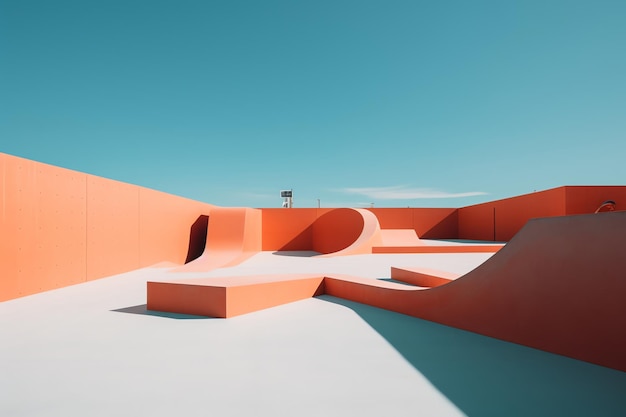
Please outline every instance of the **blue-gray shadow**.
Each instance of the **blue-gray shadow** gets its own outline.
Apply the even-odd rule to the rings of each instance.
[[[313,251],[290,251],[283,250],[279,251],[275,251],[271,253],[274,255],[282,256],[297,257],[313,257],[318,256],[321,254],[319,252]]]
[[[354,311],[393,346],[412,366],[422,374],[443,394],[468,416],[586,416],[626,416],[626,373],[558,355],[511,343],[408,316],[322,294],[320,299],[347,307]]]
[[[215,319],[210,317],[194,315],[174,313],[149,310],[148,311],[146,303],[141,305],[138,305],[119,309],[111,310],[109,311],[123,313],[143,315],[159,317],[182,320]]]

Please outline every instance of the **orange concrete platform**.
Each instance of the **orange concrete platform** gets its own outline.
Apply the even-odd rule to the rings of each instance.
[[[151,310],[223,318],[228,318],[308,298],[322,294],[322,288],[323,276],[312,274],[293,274],[282,276],[271,275],[259,276],[197,279],[179,280],[171,282],[147,282],[147,309]]]
[[[372,247],[372,253],[494,253],[500,250],[504,245],[497,245],[436,245],[428,246],[430,245],[408,246],[388,246]]]
[[[623,276],[626,266],[623,250],[626,245],[626,211],[605,214],[557,217],[532,220],[501,250],[476,269],[445,285],[427,289],[379,280],[334,274],[319,276],[272,276],[207,279],[148,284],[148,308],[184,313],[228,317],[324,293],[333,296],[436,322],[563,355],[626,371],[626,336],[621,331],[626,319],[626,305],[623,301],[626,285]],[[424,278],[427,284],[435,277],[432,273]]]

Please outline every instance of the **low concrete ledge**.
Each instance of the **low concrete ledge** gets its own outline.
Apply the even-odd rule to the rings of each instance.
[[[448,283],[456,279],[462,275],[459,274],[438,270],[416,267],[391,267],[391,278],[395,280],[422,287],[437,287]]]
[[[496,244],[494,245],[436,245],[428,246],[430,245],[412,246],[396,246],[372,247],[372,253],[449,253],[496,253],[505,246]]]
[[[309,298],[323,293],[323,276],[310,274],[293,274],[284,276],[270,275],[264,275],[245,277],[228,277],[191,279],[166,282],[147,282],[147,309],[151,310],[223,318],[228,318],[284,304]]]

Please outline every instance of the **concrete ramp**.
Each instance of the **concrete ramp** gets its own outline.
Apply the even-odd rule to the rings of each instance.
[[[532,219],[505,247],[476,269],[450,283],[426,290],[413,289],[397,290],[383,289],[341,280],[325,280],[325,290],[328,294],[417,317],[613,368],[626,371],[626,303],[623,298],[626,292],[626,211],[602,214]]]
[[[227,290],[212,289],[201,302],[202,285],[225,288],[233,284],[246,287],[245,296],[230,291],[228,304],[241,306],[234,311],[239,314],[324,293],[330,295],[409,315],[620,370],[626,371],[626,304],[624,300],[626,289],[626,211],[601,214],[533,219],[501,250],[476,269],[453,281],[428,289],[366,278],[352,277],[330,273],[319,276],[289,276],[239,277],[237,281],[199,281],[194,285],[190,282],[148,283],[148,308],[158,309],[166,306],[172,312],[187,308],[190,302],[210,304],[216,302],[215,293],[224,299]],[[250,302],[261,287],[281,296],[264,303]],[[170,304],[169,297],[177,301]]]
[[[442,241],[421,240],[414,229],[381,229],[381,245],[372,245],[372,253],[495,253],[503,247],[503,244],[476,244],[454,243]]]
[[[314,244],[313,249],[323,254],[327,257],[334,256],[340,256],[372,253],[372,248],[382,243],[380,226],[377,217],[370,211],[363,209],[342,208],[333,210],[317,219],[313,225]]]
[[[209,216],[205,249],[200,257],[178,268],[171,270],[175,272],[199,272],[208,271],[218,268],[232,266],[242,262],[261,250],[261,210],[246,208],[228,208],[216,207],[211,209]]]
[[[381,246],[388,247],[405,247],[418,246],[423,245],[414,229],[381,229],[382,242]]]

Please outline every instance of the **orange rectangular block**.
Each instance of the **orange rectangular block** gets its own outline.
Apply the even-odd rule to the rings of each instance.
[[[227,317],[226,308],[226,287],[220,286],[189,284],[166,282],[147,282],[147,309],[150,310],[186,314],[225,318]]]
[[[312,274],[292,274],[283,276],[271,275],[191,279],[167,282],[147,282],[147,309],[152,310],[224,318],[232,317],[308,298],[322,294],[324,276]]]

